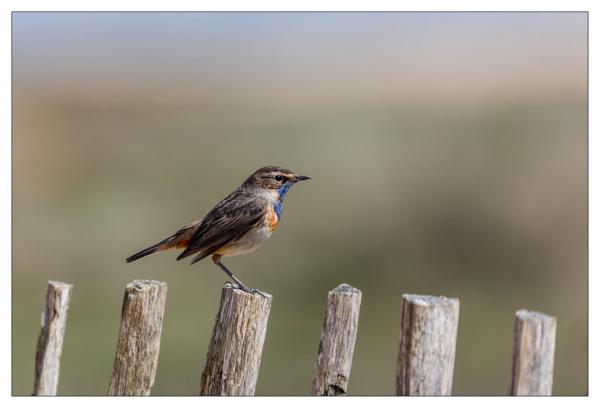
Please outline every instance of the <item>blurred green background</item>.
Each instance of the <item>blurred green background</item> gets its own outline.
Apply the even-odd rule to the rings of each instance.
[[[124,258],[202,216],[259,166],[277,164],[314,177],[294,188],[286,200],[282,221],[276,234],[258,252],[228,260],[227,265],[246,283],[275,295],[257,388],[259,395],[307,395],[310,389],[327,292],[344,281],[364,291],[349,391],[356,395],[393,395],[402,293],[438,294],[460,298],[461,308],[453,394],[506,394],[508,388],[514,311],[523,307],[558,316],[554,394],[587,394],[587,13],[13,13],[13,288],[12,363],[14,395],[32,393],[34,354],[47,280],[62,280],[75,284],[64,346],[58,394],[105,394],[112,368],[124,286],[133,279],[150,278],[168,282],[168,295],[154,395],[196,395],[225,275],[208,260],[190,267],[188,262],[175,262],[176,252],[159,254],[128,265]]]

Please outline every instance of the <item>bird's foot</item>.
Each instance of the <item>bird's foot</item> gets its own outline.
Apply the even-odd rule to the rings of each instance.
[[[266,299],[269,297],[266,295],[261,291],[259,289],[249,288],[240,282],[236,282],[234,283],[226,280],[225,284],[232,287],[254,295],[257,294],[261,296]]]
[[[269,297],[261,291],[257,289],[253,288],[251,288],[250,290],[249,288],[249,293],[256,294],[257,294],[264,298],[264,299],[268,299]]]
[[[261,296],[265,299],[269,297],[267,296],[261,291],[257,289],[253,288],[249,288],[246,286],[240,283],[232,283],[231,285],[236,288],[245,292],[252,294],[257,294]]]

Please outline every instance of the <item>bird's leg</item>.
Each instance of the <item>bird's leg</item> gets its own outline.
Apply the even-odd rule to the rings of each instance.
[[[226,266],[221,263],[221,256],[219,255],[213,255],[213,262],[217,264],[230,278],[234,280],[238,287],[239,288],[246,292],[250,292],[250,290],[247,286],[242,283],[242,281],[237,278],[236,277]]]
[[[222,256],[214,254],[212,258],[213,262],[221,268],[230,278],[234,280],[238,287],[240,289],[246,292],[254,294],[259,294],[264,297],[264,295],[259,290],[255,289],[251,289],[246,286],[230,271],[228,269],[224,264],[220,261]]]

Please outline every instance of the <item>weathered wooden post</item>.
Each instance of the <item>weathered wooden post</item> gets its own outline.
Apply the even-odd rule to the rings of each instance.
[[[49,281],[46,296],[45,308],[42,314],[41,325],[41,330],[38,338],[35,362],[35,374],[33,395],[56,395],[59,377],[61,355],[68,311],[73,285],[61,282],[53,281]]]
[[[556,329],[556,318],[539,312],[524,310],[518,310],[516,313],[514,327],[513,355],[510,391],[510,395],[529,395],[548,396],[552,394],[553,372]]]
[[[404,294],[402,302],[401,330],[399,344],[399,351],[397,364],[396,391],[397,395],[442,396],[451,394],[456,342],[459,316],[459,300],[442,297]]]
[[[109,386],[108,395],[149,395],[154,382],[160,346],[160,341],[167,291],[167,283],[149,280],[135,280],[127,285],[125,291],[117,346],[112,375]]]
[[[311,395],[320,396],[343,395],[347,393],[348,381],[351,369],[353,353],[356,338],[361,298],[361,291],[346,284],[342,284],[329,292],[316,363],[314,370]]]
[[[200,387],[200,395],[216,395],[231,396],[254,395],[272,300],[272,295],[264,293],[249,293],[236,288],[228,283],[223,287],[221,301],[207,354]]]

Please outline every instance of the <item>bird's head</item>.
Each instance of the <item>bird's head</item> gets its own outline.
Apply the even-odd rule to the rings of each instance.
[[[311,179],[307,176],[303,176],[283,168],[275,166],[266,166],[255,171],[244,183],[245,186],[249,186],[256,187],[276,192],[283,196],[292,185],[299,181]]]

